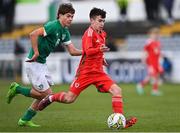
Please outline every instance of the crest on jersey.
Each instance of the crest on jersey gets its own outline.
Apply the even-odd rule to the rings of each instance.
[[[39,84],[41,85],[38,85],[38,89],[41,90],[43,89],[43,84]]]
[[[60,41],[60,39],[57,39],[56,44],[55,42],[55,46],[59,45]]]
[[[80,84],[78,83],[76,83],[74,84],[75,88],[78,88]]]
[[[97,38],[96,43],[100,43],[100,39],[99,41]]]
[[[66,34],[62,34],[62,40],[64,40],[66,36]]]

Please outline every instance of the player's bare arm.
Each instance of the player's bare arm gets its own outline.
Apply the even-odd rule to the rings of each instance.
[[[43,36],[44,34],[44,28],[42,27],[40,28],[39,28],[35,30],[30,33],[30,38],[33,50],[34,50],[34,54],[32,58],[31,59],[26,61],[27,62],[32,62],[36,60],[39,55],[38,47],[38,43],[37,42],[38,36]]]
[[[142,58],[141,59],[142,63],[146,64],[146,60],[148,56],[148,52],[147,51],[143,51]]]
[[[82,55],[82,50],[75,48],[75,45],[74,47],[73,43],[72,43],[68,45],[66,45],[66,47],[69,53],[73,56],[78,56]]]

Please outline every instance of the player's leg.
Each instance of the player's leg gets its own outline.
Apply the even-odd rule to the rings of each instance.
[[[119,113],[123,114],[123,104],[122,95],[121,88],[116,84],[114,82],[107,74],[103,73],[99,74],[96,74],[96,77],[94,79],[94,83],[93,83],[96,87],[98,90],[98,91],[103,93],[107,92],[111,94],[112,94],[112,104],[113,112],[115,113]]]
[[[31,69],[33,74],[29,74],[28,76],[31,83],[32,83],[33,87],[31,91],[31,97],[33,97],[37,99],[38,100],[34,100],[30,107],[26,110],[23,116],[19,119],[18,124],[20,126],[38,127],[40,126],[35,124],[31,121],[32,119],[32,118],[36,116],[38,109],[38,105],[41,99],[50,94],[52,94],[52,90],[51,90],[50,86],[54,84],[52,84],[52,78],[51,80],[50,75],[46,74],[48,73],[47,66],[43,64],[35,64],[36,66],[36,68],[41,68],[36,70]],[[39,70],[39,72],[35,72],[38,70]],[[47,78],[48,77],[50,78]]]
[[[156,76],[155,76],[152,78],[153,80],[152,88],[151,95],[156,96],[161,96],[162,94],[163,93],[159,91],[159,79],[157,74]]]
[[[112,84],[110,87],[109,91],[112,95],[112,104],[113,112],[115,113],[119,113],[123,114],[123,102],[121,88],[116,84]]]
[[[31,120],[36,114],[38,110],[38,107],[37,109],[40,100],[36,100],[32,103],[31,107],[28,108],[25,112],[23,116],[19,119],[18,124],[20,126],[25,126],[34,127],[38,127],[41,125],[34,124]],[[29,96],[34,97],[38,99],[40,99],[44,98],[47,94],[51,94],[52,93],[50,89],[49,89],[44,92],[39,92],[34,89],[31,89],[30,93],[31,92]]]
[[[62,91],[61,92],[46,96],[46,97],[41,100],[38,106],[38,110],[40,110],[40,111],[44,109],[51,104],[51,103],[56,102],[62,103],[69,104],[74,102],[78,96],[79,95],[77,95],[74,93],[70,91],[66,92]]]
[[[25,112],[23,116],[19,119],[18,124],[20,126],[25,126],[34,127],[38,127],[41,125],[34,124],[31,120],[37,113],[37,109],[36,109],[39,102],[39,100],[34,100],[32,104]]]
[[[9,90],[7,94],[7,103],[11,103],[12,99],[18,94],[19,94],[23,95],[27,97],[31,97],[37,99],[41,99],[41,93],[39,93],[39,91],[34,88],[36,88],[40,89],[42,87],[41,84],[38,84],[40,79],[39,77],[41,77],[45,76],[45,72],[47,71],[43,71],[45,68],[45,66],[42,66],[42,64],[34,62],[32,63],[26,63],[26,72],[29,80],[33,86],[34,87],[30,88],[22,86],[15,82],[11,83]],[[38,85],[40,86],[35,86]]]
[[[19,126],[23,126],[36,127],[40,127],[40,125],[35,124],[31,121],[33,117],[37,114],[38,109],[38,105],[40,101],[41,100],[37,100],[35,99],[32,103],[30,107],[26,110],[23,116],[19,119],[18,124]],[[52,93],[51,89],[47,89],[46,91],[42,92],[41,91],[42,95],[41,97],[45,97],[47,95]]]
[[[15,82],[11,83],[11,84],[6,97],[7,98],[7,102],[8,104],[11,103],[12,99],[19,93],[17,92],[21,93],[19,91],[22,87],[22,93],[26,96],[28,96],[26,97],[30,96],[30,89],[25,88],[20,86],[20,85]]]
[[[69,91],[67,92],[61,91],[61,92],[50,95],[47,96],[40,101],[38,106],[38,110],[41,111],[51,104],[51,103],[55,102],[64,103],[68,103],[66,104],[74,102],[77,96],[78,95],[76,95],[73,93]]]
[[[51,96],[49,96],[50,103],[51,102],[57,101],[55,102],[57,102],[69,104],[74,102],[78,95],[77,95],[74,93],[70,91],[66,92],[63,92],[57,93]]]
[[[41,95],[42,95],[40,92],[36,91],[33,87],[31,88],[26,87],[22,86],[21,86],[15,82],[13,82],[10,86],[9,90],[7,94],[7,103],[10,104],[14,97],[18,94],[19,94],[23,95],[27,97],[31,97],[37,99],[42,99]]]
[[[79,77],[75,79],[72,83],[68,92],[64,92],[64,91],[50,95],[41,100],[39,104],[39,107],[38,107],[40,111],[42,110],[51,104],[51,103],[56,102],[68,104],[73,103],[82,91],[90,85],[92,81],[90,77],[88,76],[82,76],[84,77]]]
[[[144,89],[145,85],[149,82],[150,78],[148,74],[141,82],[136,85],[136,90],[139,95],[145,94],[144,93]]]
[[[139,83],[137,84],[136,89],[137,93],[140,95],[144,94],[144,90],[145,84],[146,86],[149,81],[152,73],[152,71],[153,71],[151,66],[147,66],[147,74],[145,78]]]
[[[151,94],[155,96],[159,96],[163,94],[159,91],[159,75],[163,70],[156,66],[154,66],[153,69],[154,70],[152,74],[152,89]]]
[[[110,88],[109,92],[112,94],[112,105],[114,112],[115,113],[119,113],[123,114],[123,107],[122,94],[121,89],[117,84],[113,84]],[[127,119],[126,117],[126,124],[125,128],[131,127],[132,126],[137,122],[137,118],[135,117],[131,117]]]
[[[112,104],[113,112],[115,113],[119,113],[123,114],[123,103],[122,94],[122,90],[118,85],[114,83],[110,77],[106,74],[102,74],[101,76],[98,76],[95,78],[96,82],[95,84],[97,88],[100,92],[109,92],[112,96]],[[126,126],[125,128],[129,127],[136,123],[137,120],[136,117],[131,117],[130,119],[126,119]]]
[[[38,109],[38,105],[40,101],[40,100],[35,99],[32,103],[30,107],[24,112],[23,116],[19,119],[18,124],[20,126],[24,126],[35,127],[39,127],[40,125],[35,124],[32,122],[32,118],[36,116]],[[43,92],[39,92],[41,93],[41,99],[50,94],[52,94],[52,93],[51,89],[47,89],[47,90]]]

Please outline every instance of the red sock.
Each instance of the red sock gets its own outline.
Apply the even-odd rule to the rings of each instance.
[[[140,83],[143,88],[148,82],[148,80],[146,79],[144,80]]]
[[[156,91],[158,90],[158,82],[155,82],[153,85],[153,90]]]
[[[53,97],[51,98],[53,103],[55,101],[58,102],[63,102],[64,100],[65,92],[59,92],[61,93],[57,93],[51,96]]]
[[[120,96],[112,96],[112,104],[113,112],[115,113],[119,113],[123,114],[123,104],[122,97]]]

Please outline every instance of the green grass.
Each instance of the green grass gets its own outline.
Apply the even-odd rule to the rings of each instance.
[[[0,84],[0,132],[65,132],[117,132],[117,130],[112,130],[107,128],[106,121],[108,116],[112,113],[111,104],[111,97],[109,94],[105,94],[97,93],[95,87],[91,86],[80,95],[76,102],[70,105],[64,104],[55,103],[53,104],[43,111],[38,113],[38,115],[32,120],[36,123],[41,125],[41,128],[18,127],[17,122],[24,112],[32,102],[32,98],[27,98],[19,95],[13,99],[12,103],[8,105],[5,99],[8,87],[11,82],[5,81],[1,81]],[[145,88],[145,94],[142,96],[138,96],[135,91],[135,84],[120,84],[121,88],[123,88],[124,108],[125,116],[135,116],[139,119],[136,125],[130,128],[119,131],[126,132],[180,132],[180,90],[179,85],[175,84],[165,84],[161,86],[164,95],[159,97],[155,97],[150,95],[150,85]],[[62,90],[68,90],[69,85],[58,85],[53,87],[55,92]]]

